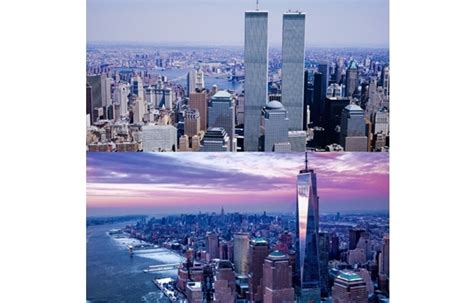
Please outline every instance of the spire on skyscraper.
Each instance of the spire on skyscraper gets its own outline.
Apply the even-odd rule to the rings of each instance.
[[[308,163],[307,154],[307,150],[305,153],[305,171],[309,170],[308,169]]]

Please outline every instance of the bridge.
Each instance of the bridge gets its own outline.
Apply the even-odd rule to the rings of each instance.
[[[159,272],[173,270],[178,269],[181,263],[173,263],[175,264],[170,264],[152,265],[148,267],[149,268],[142,270],[147,273],[152,272]]]

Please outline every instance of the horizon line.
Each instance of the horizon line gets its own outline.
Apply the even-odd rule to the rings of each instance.
[[[240,44],[227,43],[217,44],[214,42],[162,42],[140,41],[109,41],[100,40],[96,41],[86,41],[86,46],[97,44],[102,45],[108,44],[109,45],[142,46],[151,46],[174,47],[201,47],[210,48],[229,47],[233,47],[244,48],[244,44]],[[314,43],[307,43],[304,48],[321,48],[325,49],[336,48],[345,49],[343,48],[379,49],[384,49],[389,50],[391,45],[371,44],[362,44],[358,45],[342,44],[322,44],[318,45]],[[282,48],[281,43],[269,43],[269,47],[276,48]]]

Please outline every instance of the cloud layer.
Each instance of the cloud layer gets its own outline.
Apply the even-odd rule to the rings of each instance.
[[[143,213],[163,213],[219,211],[221,206],[230,211],[273,211],[290,212],[294,210],[296,177],[299,171],[304,165],[304,155],[300,153],[279,154],[275,153],[87,153],[87,200],[88,214]],[[318,191],[322,211],[388,210],[389,178],[388,153],[309,153],[309,166],[316,171],[318,182]]]

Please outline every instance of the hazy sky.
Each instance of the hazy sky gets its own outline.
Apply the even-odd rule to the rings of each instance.
[[[296,207],[296,177],[299,171],[304,165],[304,153],[279,154],[275,153],[87,153],[87,201],[88,215],[143,214],[205,212],[219,211],[222,205],[227,211],[254,212],[294,212]],[[359,210],[366,211],[388,211],[389,195],[388,153],[309,153],[309,166],[316,171],[321,211],[326,212]]]
[[[244,12],[255,8],[255,0],[87,0],[87,42],[142,42],[172,44],[236,45],[243,46],[244,36]],[[306,46],[337,47],[342,46],[389,47],[389,0],[260,0],[260,10],[269,10],[269,43],[273,46],[281,46],[282,14],[289,9],[305,11],[306,15]]]

